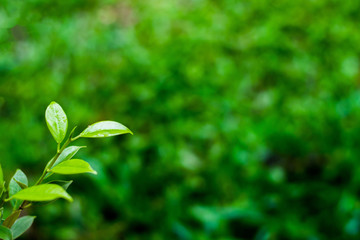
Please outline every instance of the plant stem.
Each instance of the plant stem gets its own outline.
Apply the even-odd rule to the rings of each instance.
[[[74,132],[76,128],[75,126],[72,131],[70,133],[68,138],[65,142],[61,148],[60,147],[61,144],[59,142],[57,145],[57,151],[55,155],[50,161],[50,163],[46,165],[42,174],[35,184],[33,185],[35,186],[41,184],[44,179],[51,168],[52,168],[56,161],[67,146],[72,142],[76,140],[80,137],[80,135],[74,138],[72,138]],[[12,214],[17,211],[20,211],[19,215],[26,205],[28,203],[30,203],[28,201],[24,200],[20,207],[18,209],[14,209],[12,213]],[[12,225],[7,227],[11,228]]]
[[[46,165],[42,174],[35,184],[33,185],[35,186],[41,184],[49,170],[49,169],[53,168],[52,167],[63,151],[72,141],[75,141],[71,138],[71,134],[69,137],[60,149],[59,150],[59,145],[61,144],[58,144],[57,152],[48,165]],[[23,210],[24,206],[28,203],[25,199],[21,205],[18,210]]]
[[[51,162],[45,168],[42,174],[38,180],[35,184],[35,186],[41,184],[45,177],[48,172],[49,168],[50,170],[54,164],[65,148],[72,142],[71,137],[69,137],[60,150],[59,149],[54,157],[53,157]]]

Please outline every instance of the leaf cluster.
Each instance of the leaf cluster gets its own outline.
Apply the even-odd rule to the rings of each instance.
[[[22,235],[33,223],[35,216],[27,216],[19,217],[23,209],[30,207],[35,202],[47,202],[62,198],[72,203],[73,199],[66,191],[72,182],[72,180],[68,181],[55,180],[44,182],[54,174],[63,175],[69,175],[86,173],[97,174],[97,172],[91,167],[89,163],[81,159],[73,159],[74,155],[84,146],[68,146],[73,142],[80,138],[101,138],[114,136],[123,134],[132,133],[128,128],[118,122],[110,121],[103,121],[95,123],[89,126],[76,136],[74,134],[76,127],[67,135],[68,129],[68,119],[62,107],[57,102],[51,102],[47,108],[45,114],[46,123],[57,145],[57,149],[56,153],[45,166],[42,174],[34,185],[30,186],[26,174],[18,168],[15,173],[11,178],[8,185],[4,179],[2,169],[0,164],[0,182],[1,212],[0,239],[9,240],[15,239]],[[4,211],[4,204],[8,202],[11,204],[13,209],[11,214],[3,219]]]

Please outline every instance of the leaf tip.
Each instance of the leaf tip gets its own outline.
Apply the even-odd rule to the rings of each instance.
[[[65,194],[61,197],[70,202],[73,202],[74,201],[71,195],[69,194],[64,190],[65,192]]]

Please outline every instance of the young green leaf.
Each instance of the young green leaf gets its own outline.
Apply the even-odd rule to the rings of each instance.
[[[18,210],[16,211],[15,211],[10,215],[7,217],[3,223],[3,226],[10,228],[15,222],[18,218],[21,212],[22,211]]]
[[[71,159],[81,148],[85,148],[87,146],[72,146],[65,148],[53,165],[52,167],[53,167],[62,162]],[[46,174],[45,179],[51,176],[53,174],[50,172]],[[48,168],[53,160],[53,157],[47,164],[46,168]]]
[[[93,124],[87,127],[84,131],[80,133],[78,137],[91,138],[100,138],[113,136],[127,133],[134,134],[127,127],[117,122],[113,121],[102,121]]]
[[[53,166],[53,167],[64,161],[66,161],[72,158],[81,148],[85,148],[87,146],[72,146],[65,148],[58,158],[55,162]]]
[[[9,229],[4,226],[0,226],[0,239],[7,240],[13,240],[13,237],[11,232],[10,229]]]
[[[72,159],[63,162],[51,169],[51,172],[59,174],[66,174],[64,175],[71,174],[90,173],[97,174],[97,172],[91,168],[91,166],[86,162],[82,160],[78,159]]]
[[[62,180],[54,180],[47,183],[50,184],[55,184],[60,186],[65,190],[67,190],[70,185],[72,184],[73,180],[68,181]]]
[[[22,187],[17,183],[21,183],[26,186],[28,185],[28,180],[25,174],[19,169],[18,168],[14,175],[11,179],[9,185],[9,197],[11,197],[22,189]],[[22,203],[22,201],[20,200],[15,200],[17,199],[13,200],[12,199],[11,203],[15,209],[19,208]]]
[[[68,181],[62,180],[52,180],[52,181],[45,183],[48,184],[55,184],[60,186],[65,190],[67,190],[70,185],[72,184],[73,180]],[[52,200],[54,201],[42,202],[37,202],[36,205],[46,205],[50,204],[55,201],[57,200]]]
[[[59,198],[63,198],[69,201],[73,201],[72,197],[60,186],[55,184],[41,184],[43,185],[38,185],[27,188],[20,191],[8,199],[6,200],[16,199],[32,201],[50,201]]]
[[[68,124],[67,116],[63,110],[60,105],[55,102],[51,102],[49,106],[47,108],[45,114],[47,125],[52,135],[57,143],[59,144],[62,142],[66,135]]]
[[[12,236],[13,234],[13,239],[15,239],[22,235],[22,234],[30,228],[35,218],[35,216],[25,216],[16,220],[16,221],[11,228]]]

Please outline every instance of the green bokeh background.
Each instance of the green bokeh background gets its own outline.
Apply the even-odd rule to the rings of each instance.
[[[82,140],[76,145],[88,145],[77,156],[91,163],[99,175],[78,175],[68,192],[76,199],[72,204],[60,200],[50,205],[33,208],[26,213],[37,216],[34,226],[22,239],[61,240],[116,240],[215,240],[253,239],[258,240],[343,240],[359,239],[360,235],[360,77],[359,68],[360,46],[360,1],[310,0],[299,1],[193,0],[69,0],[59,1],[37,0],[4,0],[0,6],[0,160],[8,178],[20,167],[33,183],[57,148],[44,122],[44,110],[53,99],[61,104],[68,116],[71,127],[78,125],[79,130],[96,121],[109,119],[118,121],[129,127],[135,134],[106,139]]]

